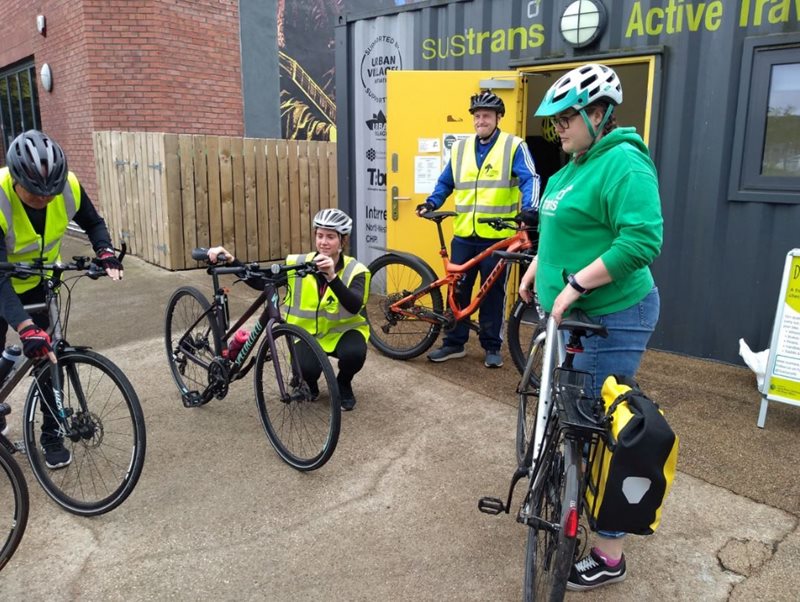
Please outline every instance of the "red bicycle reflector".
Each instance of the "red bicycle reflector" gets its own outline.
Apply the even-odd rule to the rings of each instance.
[[[582,346],[578,347],[575,347],[567,346],[566,349],[567,352],[572,354],[584,352],[584,348]]]
[[[576,508],[570,508],[567,515],[564,528],[566,537],[573,538],[577,537],[579,520],[578,513]]]

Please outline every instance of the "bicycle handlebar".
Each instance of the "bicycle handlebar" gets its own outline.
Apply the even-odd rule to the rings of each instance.
[[[219,275],[232,274],[241,279],[258,278],[275,282],[279,281],[289,273],[294,272],[300,277],[319,272],[316,263],[312,261],[295,264],[284,264],[274,263],[267,266],[262,266],[257,262],[234,266],[224,265],[218,265],[210,262],[207,248],[195,248],[191,254],[193,259],[207,262],[209,272]],[[228,257],[224,253],[220,253],[217,258],[218,261],[227,261]]]
[[[51,263],[45,263],[39,259],[32,262],[0,262],[0,273],[19,278],[27,278],[33,276],[46,277],[46,272],[53,272],[53,278],[66,271],[85,271],[84,275],[94,280],[107,275],[101,264],[101,260],[96,257],[92,258],[88,256],[73,256],[70,263],[57,262]],[[127,245],[123,241],[120,248],[114,250],[120,252],[117,258],[121,264],[127,252]]]

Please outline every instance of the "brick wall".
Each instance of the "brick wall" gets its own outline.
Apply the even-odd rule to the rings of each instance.
[[[91,135],[95,130],[157,131],[242,136],[244,130],[238,12],[238,0],[40,0],[3,0],[3,18],[0,24],[0,68],[34,55],[37,72],[44,62],[49,63],[53,72],[53,92],[48,93],[39,88],[42,128],[63,146],[68,155],[70,166],[99,207],[103,200],[98,198]],[[47,19],[47,35],[43,38],[35,29],[35,14],[44,14]]]

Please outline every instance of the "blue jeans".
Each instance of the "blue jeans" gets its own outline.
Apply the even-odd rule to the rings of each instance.
[[[504,272],[487,292],[479,308],[480,343],[485,351],[499,351],[502,343],[502,335],[503,313],[505,301],[505,283],[508,270],[506,265]],[[469,238],[454,237],[451,242],[451,251],[450,260],[457,264],[465,263],[500,240],[475,237]],[[481,284],[485,281],[500,259],[491,255],[466,273],[464,279],[459,283],[456,296],[459,306],[463,309],[470,303],[472,290],[479,271],[481,276]],[[467,342],[469,335],[469,329],[464,318],[451,332],[447,333],[442,345],[463,347]]]
[[[655,286],[641,301],[624,310],[605,315],[591,316],[592,321],[605,325],[610,335],[606,338],[596,336],[584,338],[584,352],[574,356],[574,368],[588,372],[592,375],[594,384],[594,396],[600,397],[603,382],[611,374],[634,377],[637,371],[648,342],[658,320],[660,309],[660,297]],[[610,538],[618,538],[624,536],[625,532],[597,531],[600,536]]]

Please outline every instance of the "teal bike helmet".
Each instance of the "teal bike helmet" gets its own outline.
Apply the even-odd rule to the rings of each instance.
[[[535,114],[541,117],[549,117],[557,114],[569,108],[579,111],[597,100],[605,99],[612,105],[622,104],[623,97],[621,83],[615,71],[605,65],[590,63],[574,69],[568,72],[560,78],[549,88]]]

